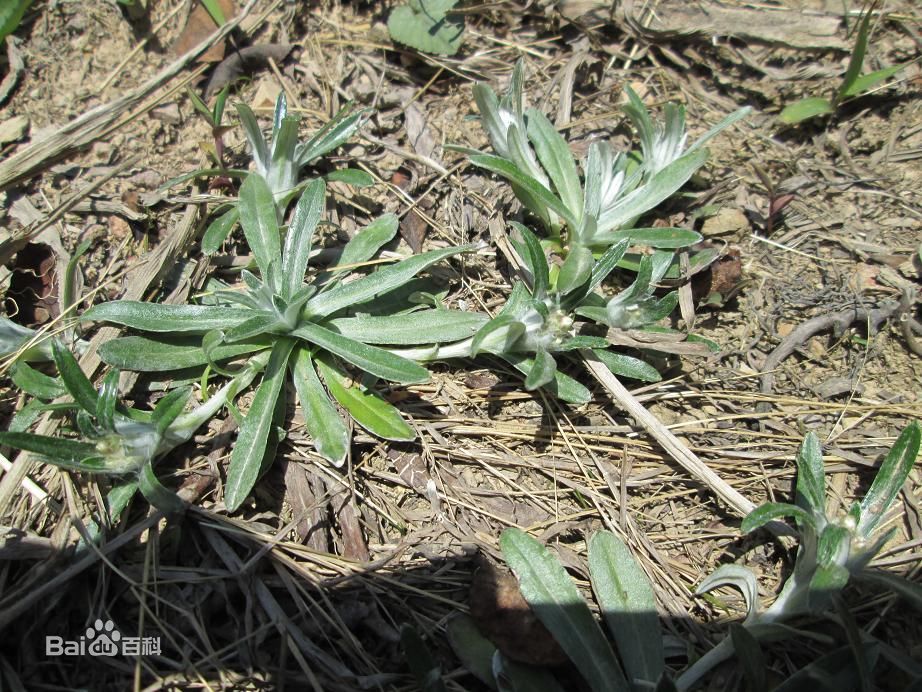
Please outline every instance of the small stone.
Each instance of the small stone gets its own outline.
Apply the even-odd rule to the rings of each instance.
[[[28,134],[30,123],[29,117],[19,115],[8,119],[0,123],[0,144],[6,144],[18,141]]]
[[[737,208],[727,207],[722,207],[715,215],[708,218],[703,222],[702,232],[704,236],[711,236],[738,233],[749,228],[749,221],[743,212]]]

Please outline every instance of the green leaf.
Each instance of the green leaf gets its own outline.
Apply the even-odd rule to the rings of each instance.
[[[564,295],[582,288],[590,279],[593,266],[595,262],[591,251],[587,247],[580,245],[573,245],[570,250],[560,270],[557,280],[557,290]]]
[[[233,228],[238,222],[240,217],[238,207],[235,206],[213,220],[204,233],[201,243],[201,250],[204,254],[209,255],[218,251],[231,232]]]
[[[298,145],[296,149],[296,158],[299,168],[307,165],[321,156],[335,149],[345,142],[361,126],[363,117],[370,109],[361,109],[352,113],[352,104],[351,102],[342,107],[340,111],[307,141]]]
[[[400,634],[401,645],[405,657],[414,676],[421,692],[448,692],[442,677],[441,667],[432,655],[419,633],[412,625],[405,624],[401,627]]]
[[[53,378],[36,370],[23,361],[16,361],[10,369],[10,376],[13,382],[17,387],[33,397],[49,400],[57,398],[68,392],[60,378]]]
[[[178,305],[122,300],[97,304],[82,314],[81,321],[94,321],[109,322],[143,331],[169,333],[204,333],[215,329],[222,330],[232,328],[252,315],[252,311],[248,309],[202,305]]]
[[[337,268],[350,269],[371,259],[382,247],[393,239],[398,231],[399,223],[397,216],[393,214],[384,214],[360,230],[346,245],[337,263]]]
[[[325,176],[328,182],[341,182],[356,188],[363,188],[375,185],[375,179],[368,173],[362,170],[351,168],[345,168],[332,171]]]
[[[493,657],[497,650],[495,645],[481,634],[472,618],[459,612],[454,614],[448,621],[445,628],[448,640],[452,649],[465,669],[493,690],[497,689],[492,669],[492,663]]]
[[[151,416],[151,423],[155,426],[158,433],[162,436],[170,426],[183,411],[191,396],[191,390],[187,387],[183,387],[171,391],[158,401]]]
[[[221,8],[221,6],[218,0],[201,0],[201,3],[218,27],[223,26],[227,21]]]
[[[571,230],[577,227],[577,220],[566,205],[546,187],[534,178],[523,171],[514,164],[502,158],[486,154],[479,154],[470,156],[470,161],[476,165],[499,175],[505,178],[526,192],[541,204],[552,210],[564,219]],[[529,207],[530,211],[541,217],[541,210]]]
[[[256,165],[257,170],[268,170],[270,162],[268,145],[264,137],[254,114],[247,104],[237,103],[236,108],[247,139],[252,156]]]
[[[613,534],[607,531],[599,531],[589,539],[589,564],[592,587],[609,630],[615,641],[628,678],[635,682],[639,680],[655,683],[663,673],[664,663],[662,636],[654,594],[648,578],[634,560],[628,547]]]
[[[615,375],[645,382],[657,382],[661,380],[661,375],[654,367],[640,359],[605,349],[594,349],[593,353]]]
[[[583,207],[583,196],[575,160],[568,144],[544,114],[534,108],[526,110],[527,130],[528,138],[534,146],[539,160],[549,176],[563,202],[571,211],[575,218],[581,214]]]
[[[456,3],[456,0],[417,0],[411,5],[401,5],[394,8],[389,15],[387,24],[390,35],[393,40],[422,52],[448,56],[457,54],[463,40],[464,24],[463,16],[449,13]]]
[[[835,112],[835,108],[831,101],[827,99],[819,97],[810,97],[798,101],[785,107],[778,116],[781,121],[788,124],[796,124],[809,119],[822,115],[830,114]]]
[[[381,396],[357,383],[352,382],[324,356],[320,356],[316,362],[322,376],[330,392],[340,405],[347,410],[356,422],[371,433],[381,438],[400,441],[407,441],[415,439],[415,433],[404,420],[396,408],[384,400]]]
[[[108,431],[114,431],[115,414],[119,396],[118,386],[119,374],[117,370],[111,370],[107,374],[100,387],[96,407],[95,416],[101,429]]]
[[[32,0],[6,0],[0,4],[0,44],[2,44],[7,35],[15,31],[19,25],[26,11],[32,3]]]
[[[240,220],[248,245],[253,253],[264,279],[268,276],[270,264],[280,259],[280,238],[275,200],[266,180],[254,172],[246,178],[240,190],[238,207],[240,215]]]
[[[596,234],[592,240],[592,245],[608,245],[626,239],[630,245],[645,245],[653,248],[670,249],[686,247],[702,241],[702,235],[690,229],[678,228],[654,227],[652,228],[637,228],[613,231],[605,233]]]
[[[356,280],[338,286],[313,298],[306,306],[306,312],[308,317],[322,317],[330,315],[343,308],[355,306],[404,285],[418,273],[433,264],[452,255],[474,251],[472,245],[444,248],[409,257]]]
[[[225,343],[232,344],[236,342],[255,339],[261,336],[280,333],[284,331],[279,316],[270,312],[261,310],[252,312],[252,316],[236,326],[226,331],[223,339]]]
[[[866,74],[859,77],[854,81],[850,88],[843,93],[843,97],[849,98],[858,96],[872,89],[873,87],[900,72],[906,66],[902,65],[896,65]]]
[[[487,317],[480,313],[441,309],[430,309],[400,315],[338,318],[329,321],[328,325],[345,337],[368,344],[413,345],[452,342],[472,337],[487,321]]]
[[[860,505],[861,513],[856,532],[864,538],[870,537],[885,514],[889,509],[906,480],[919,454],[921,430],[918,422],[913,421],[903,431],[897,439],[882,463],[869,490]]]
[[[270,338],[219,345],[207,354],[201,345],[201,337],[192,341],[185,339],[177,339],[178,343],[138,336],[127,336],[104,342],[99,349],[99,355],[105,363],[116,368],[141,372],[163,372],[207,365],[211,360],[218,361],[225,360],[267,348],[271,345]]]
[[[556,371],[556,362],[551,354],[545,350],[538,350],[535,355],[532,367],[528,373],[525,382],[526,389],[530,391],[543,386],[553,381],[554,375]]]
[[[795,517],[800,525],[816,526],[813,515],[799,506],[786,503],[766,503],[756,508],[745,517],[739,529],[744,533],[748,533],[764,525],[773,520],[784,517]]]
[[[577,350],[582,349],[603,349],[608,347],[608,342],[605,338],[592,336],[580,335],[568,338],[555,348],[555,352],[560,352]]]
[[[550,391],[560,399],[568,403],[577,404],[585,404],[592,398],[588,389],[575,379],[558,370],[554,374],[553,381],[543,387]],[[534,360],[519,354],[505,354],[499,354],[501,358],[509,363],[518,370],[527,376],[534,367]]]
[[[94,473],[101,473],[105,472],[101,465],[93,465],[85,469],[82,461],[98,456],[95,444],[25,432],[16,432],[0,431],[0,444],[9,446],[21,450],[37,454],[60,466],[74,470],[84,470]]]
[[[151,505],[166,513],[178,513],[185,511],[186,505],[179,496],[162,485],[154,472],[151,461],[149,459],[142,467],[138,475],[138,488]]]
[[[851,88],[852,89],[861,72],[866,53],[870,30],[870,22],[873,14],[868,8],[865,12],[858,29],[856,40],[844,77],[839,89],[837,98],[841,100]]]
[[[212,110],[212,122],[215,127],[219,127],[222,121],[227,99],[229,94],[230,85],[228,84],[218,93],[215,100],[215,104]]]
[[[740,565],[734,564],[723,564],[701,582],[695,591],[695,595],[700,595],[722,586],[731,586],[741,591],[747,606],[747,617],[744,624],[750,623],[757,617],[759,604],[758,591],[758,586],[754,572]]]
[[[824,467],[820,443],[816,435],[812,432],[807,434],[795,458],[797,473],[795,492],[795,501],[797,505],[810,514],[817,518],[825,518],[825,482]]]
[[[81,369],[79,364],[73,354],[55,339],[52,344],[55,363],[64,385],[77,404],[84,410],[91,413],[95,413],[97,408],[98,394],[92,384]]]
[[[631,689],[616,658],[587,605],[562,566],[541,543],[517,528],[507,528],[501,535],[500,548],[507,563],[518,579],[522,595],[529,604],[535,614],[565,651],[595,692],[612,692]]]
[[[347,455],[349,442],[349,433],[339,413],[333,405],[317,375],[309,349],[298,346],[295,356],[289,364],[296,390],[304,415],[306,427],[312,438],[317,452],[337,467],[341,467]]]
[[[617,230],[628,224],[632,224],[641,215],[653,209],[680,189],[706,161],[708,154],[707,149],[699,149],[686,153],[658,172],[644,184],[625,196],[612,208],[603,212],[598,222],[597,234],[602,234],[612,230]]]
[[[429,373],[426,369],[414,362],[385,350],[356,341],[312,323],[305,323],[291,332],[291,336],[303,339],[335,354],[357,367],[380,378],[401,383],[410,383],[423,382],[429,380]]]
[[[499,354],[505,354],[513,350],[517,341],[525,332],[525,326],[517,316],[503,311],[481,327],[473,337],[470,349],[471,356],[474,357],[484,350]],[[496,334],[502,334],[502,343],[497,343]]]
[[[228,512],[235,512],[247,497],[258,479],[267,450],[267,446],[275,415],[275,409],[283,388],[288,358],[295,343],[292,339],[284,338],[278,340],[273,347],[265,373],[253,399],[250,409],[242,424],[232,452],[225,487],[225,502]]]
[[[539,300],[545,296],[549,286],[549,273],[547,259],[538,239],[530,229],[516,221],[509,221],[511,225],[518,231],[522,238],[521,248],[517,243],[516,248],[532,277],[532,295]]]
[[[111,488],[107,494],[104,502],[110,525],[115,525],[118,521],[122,513],[136,493],[138,489],[138,484],[135,480],[130,482],[122,483]]]

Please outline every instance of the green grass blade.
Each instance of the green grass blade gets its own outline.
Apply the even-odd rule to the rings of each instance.
[[[838,92],[838,99],[843,98],[846,94],[854,85],[861,73],[866,53],[870,30],[870,24],[872,17],[872,13],[869,8],[865,13],[859,25],[855,44],[850,57],[849,63]]]
[[[306,427],[312,438],[317,452],[337,467],[341,467],[347,455],[349,442],[349,432],[341,416],[332,403],[317,375],[309,349],[299,346],[295,356],[289,364],[299,401],[303,410]]]
[[[402,286],[419,273],[431,265],[453,255],[473,251],[473,245],[436,250],[407,258],[354,281],[340,285],[313,298],[307,305],[307,315],[314,317],[322,317],[331,315],[344,308],[357,305]]]
[[[787,124],[794,124],[822,115],[830,114],[835,112],[835,107],[829,100],[821,97],[810,97],[798,101],[785,107],[778,116],[781,121]]]
[[[167,333],[204,333],[215,329],[222,330],[231,328],[253,315],[250,309],[200,305],[176,305],[123,300],[97,304],[82,314],[81,321],[93,321],[108,322],[143,331]]]
[[[381,438],[399,441],[408,441],[416,438],[412,429],[403,419],[398,410],[376,393],[350,380],[326,358],[321,356],[316,362],[330,392],[339,404],[346,409],[356,422],[371,433]]]
[[[276,205],[271,191],[265,179],[257,174],[250,174],[241,186],[238,206],[241,224],[248,244],[255,258],[264,279],[268,279],[270,263],[280,260],[281,245]]]
[[[240,507],[254,486],[260,474],[267,449],[271,428],[274,423],[276,406],[284,384],[288,358],[295,343],[292,339],[285,338],[277,341],[273,348],[263,379],[257,390],[248,413],[242,424],[232,452],[225,487],[225,502],[228,512],[234,512]]]
[[[412,361],[379,348],[356,341],[314,324],[306,323],[297,329],[291,332],[292,336],[303,339],[337,355],[353,365],[373,375],[391,381],[403,383],[423,382],[429,380],[429,371]]]
[[[0,444],[39,455],[69,468],[79,469],[81,460],[94,457],[97,453],[96,446],[90,443],[35,434],[27,432],[16,432],[0,431]],[[91,472],[100,472],[100,469],[91,469]]]
[[[270,160],[268,146],[253,112],[248,106],[242,103],[237,103],[236,108],[251,150],[251,154],[254,159],[258,171],[265,171],[269,169]]]
[[[345,337],[368,344],[415,345],[452,342],[472,337],[487,321],[486,315],[479,313],[440,309],[431,309],[399,315],[338,318],[329,321],[328,325]]]
[[[847,90],[842,93],[842,98],[850,98],[858,96],[870,90],[878,84],[888,79],[896,74],[904,68],[904,65],[896,65],[869,73],[858,77]]]
[[[158,401],[151,416],[151,423],[155,425],[158,433],[162,435],[183,411],[191,396],[191,390],[187,387],[182,387],[171,391]]]
[[[628,547],[609,531],[599,531],[589,539],[589,564],[592,587],[609,630],[615,641],[628,678],[635,682],[639,680],[655,684],[664,670],[663,639],[653,591],[648,578],[633,558]]]
[[[595,692],[629,691],[630,687],[612,650],[587,605],[562,566],[541,543],[516,528],[508,528],[501,534],[500,547],[507,563],[518,579],[521,592],[540,621],[544,624],[573,662]]]

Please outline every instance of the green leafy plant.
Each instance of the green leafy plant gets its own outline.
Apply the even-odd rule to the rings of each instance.
[[[866,74],[861,74],[870,35],[870,24],[873,14],[873,5],[865,13],[858,27],[856,39],[845,74],[839,86],[830,98],[808,97],[786,106],[778,116],[781,121],[788,124],[796,124],[820,116],[834,114],[842,103],[866,94],[877,85],[898,73],[905,66],[901,65],[892,66]]]
[[[187,93],[196,111],[200,116],[210,126],[214,143],[206,150],[220,169],[225,169],[225,150],[223,136],[231,127],[223,124],[223,119],[227,98],[229,94],[229,85],[223,88],[216,96],[214,106],[210,108],[193,90],[189,89]]]
[[[385,439],[408,440],[415,436],[397,410],[369,388],[372,377],[406,384],[425,381],[429,374],[424,367],[372,344],[416,345],[458,340],[472,334],[484,322],[481,315],[435,309],[410,311],[399,314],[374,314],[379,299],[384,300],[423,270],[444,258],[473,249],[469,247],[440,249],[408,258],[346,282],[349,267],[364,265],[397,231],[397,219],[392,215],[382,217],[358,233],[343,249],[340,269],[328,271],[305,283],[313,234],[325,206],[325,185],[322,179],[310,181],[298,202],[282,242],[273,192],[260,174],[249,175],[242,185],[239,204],[241,224],[261,276],[243,271],[243,286],[216,291],[210,304],[174,305],[121,301],[98,304],[82,315],[84,320],[106,321],[158,335],[154,337],[128,336],[105,343],[99,354],[109,365],[140,371],[168,371],[207,366],[220,373],[229,373],[227,361],[249,354],[268,353],[268,361],[233,449],[225,489],[225,504],[231,512],[238,509],[274,457],[285,412],[285,381],[292,381],[317,451],[334,464],[342,464],[348,452],[349,430],[332,401],[338,402],[360,426]],[[348,365],[366,373],[364,381],[352,378]]]
[[[387,26],[393,40],[423,52],[449,56],[457,53],[463,41],[464,25],[464,17],[452,11],[458,0],[410,0],[407,4],[395,7],[389,16]]]
[[[303,169],[340,146],[360,128],[366,115],[366,110],[354,110],[349,104],[306,141],[298,141],[299,117],[289,114],[285,94],[281,92],[276,102],[271,133],[268,139],[263,134],[255,114],[246,104],[238,103],[236,107],[248,144],[255,172],[265,180],[272,194],[279,224],[283,218],[290,203],[310,181],[300,179]],[[236,200],[225,207],[206,229],[201,244],[202,251],[208,255],[216,252],[238,223],[240,215]],[[222,167],[215,169],[201,169],[185,174],[167,182],[165,188],[196,177],[223,175],[244,179],[250,174],[249,170],[226,168]],[[373,179],[362,170],[344,169],[331,172],[325,177],[329,181],[340,181],[359,187],[373,184]],[[219,116],[223,114],[224,105],[219,96],[214,109],[210,109],[199,99],[193,98],[194,107],[213,126],[223,132]]]
[[[107,475],[127,479],[114,487],[109,505],[110,513],[117,516],[137,489],[153,504],[165,510],[182,509],[182,501],[159,482],[154,471],[154,463],[176,447],[188,441],[199,427],[206,422],[240,390],[248,386],[266,364],[267,357],[258,354],[219,390],[192,411],[183,412],[192,394],[189,388],[175,389],[163,396],[151,413],[121,405],[118,399],[118,370],[110,371],[97,391],[82,371],[74,356],[57,341],[53,341],[53,356],[59,372],[62,391],[45,391],[48,398],[69,393],[74,404],[44,408],[73,410],[78,438],[55,437],[14,430],[0,432],[0,443],[36,454],[46,462],[77,472]]]
[[[518,579],[521,593],[536,615],[575,665],[592,690],[608,692],[637,689],[651,689],[669,682],[664,675],[663,642],[652,588],[647,577],[634,560],[627,546],[611,532],[596,532],[589,540],[589,563],[592,588],[614,645],[604,634],[588,605],[563,567],[545,546],[519,529],[511,528],[503,532],[500,542],[503,557]],[[479,633],[471,620],[461,616],[449,624],[449,639],[465,666],[494,690],[561,690],[560,684],[550,672],[510,661]]]
[[[876,535],[918,457],[922,432],[917,422],[912,422],[899,436],[881,465],[865,497],[854,504],[845,517],[829,517],[826,513],[826,484],[820,443],[814,434],[808,434],[797,455],[797,477],[794,503],[767,503],[759,507],[744,519],[741,527],[744,532],[750,532],[779,517],[793,517],[800,539],[793,570],[772,606],[760,613],[756,577],[749,569],[737,564],[721,566],[700,585],[697,593],[704,593],[721,586],[733,586],[743,593],[749,612],[742,626],[757,640],[790,635],[790,629],[780,629],[778,624],[799,615],[821,612],[829,607],[851,578],[885,584],[890,588],[914,598],[917,604],[922,604],[918,588],[891,575],[886,575],[867,569],[869,563],[893,535],[895,527]],[[679,690],[689,689],[707,670],[734,654],[733,639],[727,638],[703,656],[677,679]]]

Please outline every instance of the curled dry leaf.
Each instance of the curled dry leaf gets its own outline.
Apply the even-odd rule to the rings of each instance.
[[[192,49],[210,36],[218,27],[213,18],[203,4],[198,3],[189,15],[185,28],[177,39],[172,48],[175,55],[180,56]],[[224,57],[225,50],[223,41],[218,41],[199,57],[197,61],[203,63],[214,63],[221,62]],[[237,14],[234,0],[217,0],[224,17],[228,20]]]

